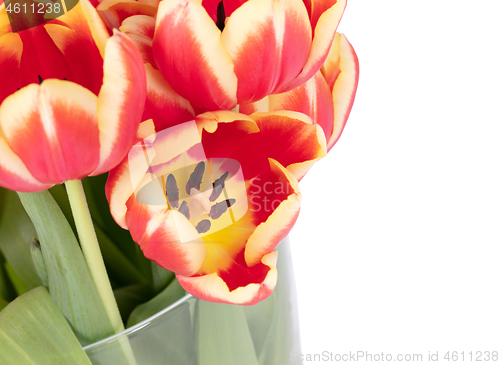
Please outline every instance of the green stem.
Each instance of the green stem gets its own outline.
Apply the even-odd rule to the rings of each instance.
[[[118,333],[125,330],[106,270],[97,239],[94,227],[85,196],[81,180],[72,180],[65,183],[70,204],[78,234],[81,247],[92,277],[104,306],[105,310],[115,332]]]

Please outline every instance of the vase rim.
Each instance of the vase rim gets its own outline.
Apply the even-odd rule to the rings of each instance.
[[[127,336],[147,326],[155,319],[171,309],[194,297],[189,293],[184,296],[175,302],[158,312],[144,320],[120,332],[88,345],[84,346],[83,349],[84,351],[89,349],[95,346],[101,345],[106,343],[110,343],[122,336]]]

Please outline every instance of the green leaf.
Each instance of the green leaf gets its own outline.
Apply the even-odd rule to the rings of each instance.
[[[149,284],[146,278],[118,248],[102,229],[97,225],[95,225],[96,236],[97,236],[105,264],[110,277],[121,286],[133,284]]]
[[[132,312],[137,306],[147,301],[152,297],[153,293],[151,287],[147,284],[135,284],[114,290],[115,297],[123,320],[125,323]]]
[[[175,277],[175,274],[172,272],[163,268],[151,260],[151,265],[153,281],[153,287],[156,293],[159,293],[167,287]]]
[[[34,266],[36,271],[42,282],[45,287],[48,287],[49,283],[47,270],[45,264],[42,253],[40,243],[35,237],[31,244],[30,250]]]
[[[17,295],[21,295],[27,292],[28,292],[28,288],[26,286],[15,272],[11,266],[7,261],[4,266],[8,276],[16,291]]]
[[[7,302],[9,302],[14,299],[17,295],[13,286],[4,268],[4,266],[6,262],[0,251],[0,298],[6,301]]]
[[[77,337],[83,345],[89,344],[114,334],[114,332],[92,279],[81,250],[70,226],[57,204],[47,190],[39,193],[18,193],[25,208],[36,228],[41,246],[42,253],[48,275],[50,295],[72,327]]]
[[[199,365],[227,364],[250,365],[257,365],[258,362],[250,332],[248,326],[243,307],[236,305],[213,303],[200,300],[197,304],[197,339],[199,359]]]
[[[244,310],[248,321],[248,325],[254,342],[257,355],[259,359],[259,364],[263,365],[272,364],[284,364],[290,361],[290,353],[300,351],[300,342],[296,302],[296,295],[294,289],[294,282],[289,240],[286,239],[280,243],[278,250],[278,261],[277,265],[278,273],[278,281],[275,289],[270,297],[252,306],[245,307]]]
[[[127,327],[130,327],[146,319],[169,306],[184,296],[186,292],[179,284],[177,280],[173,280],[161,293],[149,301],[136,307],[131,314],[129,318],[127,323]]]
[[[119,226],[114,220],[110,212],[109,206],[105,194],[105,186],[107,178],[107,174],[103,174],[95,177],[88,177],[82,180],[86,195],[90,212],[93,218],[97,224],[113,242],[117,243],[118,247],[137,269],[139,267],[136,255],[136,248],[137,244],[133,241],[128,230],[125,230]]]
[[[32,240],[36,235],[35,229],[31,221],[20,202],[18,197],[15,192],[0,188],[0,250],[6,260],[11,266],[13,270],[29,290],[42,285],[42,283],[36,272],[31,258],[30,245]]]
[[[0,335],[1,363],[5,365],[69,365],[91,365],[90,361],[86,355],[65,319],[43,286],[32,290],[15,300],[0,312]]]
[[[114,243],[101,227],[103,223],[102,217],[103,212],[95,212],[96,208],[94,203],[94,212],[90,211],[94,221],[94,225],[99,244],[110,280],[118,286],[124,286],[132,284],[147,283],[147,280],[122,251]],[[49,190],[67,219],[76,235],[76,230],[66,190],[64,185],[56,185]],[[87,194],[87,191],[91,189],[87,187],[86,192],[90,209],[90,198],[93,194]],[[101,209],[110,210],[107,204]],[[113,220],[112,224],[117,225]],[[118,228],[123,231],[119,226]]]
[[[10,303],[8,302],[2,298],[0,298],[0,311],[1,311]]]

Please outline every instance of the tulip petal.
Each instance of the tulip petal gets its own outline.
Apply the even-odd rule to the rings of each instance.
[[[156,6],[133,0],[104,0],[98,5],[97,10],[107,25],[110,29],[117,28],[128,18],[137,15],[144,15],[152,17],[156,16],[157,6]]]
[[[161,1],[158,12],[155,36],[153,42],[153,53],[158,67],[161,73],[175,91],[198,107],[211,110],[218,109],[232,109],[236,104],[237,77],[234,73],[231,59],[221,43],[219,30],[198,1],[175,0]]]
[[[328,55],[337,28],[345,9],[347,0],[337,0],[334,5],[329,8],[320,15],[314,30],[314,35],[310,52],[306,63],[299,76],[293,81],[281,89],[277,90],[279,94],[296,88],[308,80],[320,69]],[[323,11],[332,0],[320,0],[321,6],[318,7]],[[313,9],[313,21],[318,14]],[[319,1],[311,0],[312,2],[316,3]]]
[[[339,138],[344,128],[353,105],[357,88],[359,76],[359,64],[357,56],[353,48],[344,35],[337,34],[327,59],[321,70],[332,92],[333,103],[334,107],[334,124],[332,133],[328,140],[328,149],[332,148]]]
[[[143,115],[142,119],[153,119],[155,125],[157,130],[162,130],[185,122],[194,118],[195,113],[189,102],[174,91],[161,75],[159,71],[155,70],[151,65],[145,64],[147,83],[147,96]]]
[[[271,95],[269,97],[269,111],[289,110],[303,113],[309,116],[315,124],[319,124],[323,130],[327,140],[332,136],[333,130],[334,112],[331,91],[321,72],[319,70],[311,79],[297,88],[286,93]]]
[[[285,111],[280,112],[258,113],[249,116],[256,122],[260,132],[247,135],[236,142],[236,148],[233,142],[224,143],[224,139],[219,139],[219,133],[212,134],[204,132],[202,139],[205,152],[209,158],[214,157],[228,157],[239,162],[246,180],[252,179],[269,168],[268,158],[273,158],[288,168],[304,162],[312,162],[326,155],[326,144],[324,134],[320,127],[313,124],[309,117],[300,113]],[[296,175],[298,180],[306,173],[302,168]],[[229,137],[232,123],[226,127],[230,129],[224,134]],[[220,123],[218,128],[224,127]]]
[[[291,82],[300,73],[306,62],[311,45],[311,28],[306,9],[301,0],[253,0],[247,2],[237,9],[227,21],[221,39],[234,64],[234,71],[238,79],[238,99],[239,103],[258,100]]]
[[[98,49],[94,43],[90,42],[79,33],[72,29],[56,24],[47,24],[45,27],[48,33],[56,45],[62,52],[67,62],[73,77],[69,80],[85,87],[97,95],[102,84],[102,80],[103,76],[102,67],[103,62]]]
[[[133,193],[134,191],[130,174],[128,158],[124,159],[125,160],[113,169],[109,171],[105,188],[105,192],[109,205],[111,214],[118,225],[124,229],[128,229],[126,221],[126,215],[127,211],[126,202]]]
[[[0,105],[5,98],[16,91],[22,86],[20,80],[20,65],[23,46],[19,35],[10,33],[0,36],[0,81]]]
[[[206,258],[206,246],[196,230],[188,220],[182,214],[175,210],[170,210],[167,206],[139,204],[133,195],[127,203],[127,224],[134,240],[140,245],[145,257],[151,259],[161,266],[179,274],[190,276],[196,274]],[[181,233],[183,237],[193,238],[186,241],[180,238]]]
[[[241,141],[247,138],[248,134],[254,134],[260,130],[254,120],[250,117],[245,115],[229,111],[218,111],[216,112],[208,112],[197,116],[196,121],[200,130],[204,130],[202,133],[202,139],[203,147],[208,158],[230,158],[236,148],[237,149]],[[246,177],[244,169],[243,172]]]
[[[273,251],[277,246],[288,234],[294,225],[300,211],[301,195],[298,183],[295,177],[277,161],[269,159],[270,167],[270,171],[261,175],[253,180],[249,188],[250,198],[252,205],[251,210],[253,214],[255,223],[258,224],[253,234],[249,237],[244,253],[245,261],[248,266],[252,266],[257,264],[263,256]]]
[[[85,34],[85,38],[91,38],[87,35],[91,34],[94,41],[99,50],[101,57],[104,57],[106,43],[109,38],[109,34],[106,27],[94,6],[90,2],[89,0],[79,0],[77,6],[71,11],[67,13],[59,19],[67,23],[73,29],[79,33]],[[83,18],[78,16],[79,13],[74,9],[79,9],[80,6],[83,14]]]
[[[0,186],[4,187],[11,190],[23,192],[35,192],[45,190],[50,188],[53,184],[45,184],[41,183],[34,178],[20,159],[7,144],[4,139],[0,136],[0,154],[2,157],[0,160]]]
[[[98,97],[98,118],[100,134],[99,138],[101,147],[99,165],[92,175],[98,175],[107,171],[114,167],[123,159],[134,142],[143,111],[146,94],[146,78],[141,56],[137,49],[129,38],[116,31],[114,36],[109,39],[106,48],[106,55],[104,61],[104,78],[102,87]]]
[[[189,277],[177,274],[177,279],[182,287],[197,298],[213,302],[226,303],[244,305],[253,305],[266,298],[271,294],[275,287],[277,282],[277,272],[276,268],[277,256],[277,250],[264,256],[260,262],[269,268],[267,274],[261,283],[253,283],[231,290],[223,279],[216,273],[201,276]]]
[[[155,24],[155,20],[153,17],[144,15],[136,15],[125,19],[119,28],[120,31],[130,37],[138,49],[142,56],[144,64],[149,63],[156,69],[156,65],[152,51],[152,42],[154,34]]]
[[[72,74],[62,53],[56,46],[47,32],[44,26],[37,26],[37,27],[25,30],[18,33],[23,43],[23,48],[21,62],[21,78],[23,86],[33,83],[39,84],[39,76],[44,80],[51,78],[73,80]]]
[[[33,176],[43,184],[57,184],[69,180],[83,178],[93,171],[99,159],[99,145],[96,115],[96,109],[97,97],[88,90],[72,82],[53,80],[45,80],[41,86],[32,84],[5,99],[0,110],[0,121],[6,141],[15,153],[19,156]]]

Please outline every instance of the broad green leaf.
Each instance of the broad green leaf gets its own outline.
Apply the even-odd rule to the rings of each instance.
[[[36,235],[35,229],[31,221],[20,202],[18,197],[15,192],[0,188],[0,249],[6,261],[8,261],[14,271],[28,289],[32,289],[43,284],[35,271],[30,252],[30,245],[32,240]]]
[[[146,279],[122,251],[118,248],[101,227],[102,223],[102,219],[94,219],[103,213],[92,212],[96,233],[109,276],[111,281],[118,286],[124,286],[132,284],[147,283]],[[76,236],[76,230],[66,190],[64,185],[56,185],[49,190],[61,209],[63,213],[72,227],[73,231]],[[110,209],[107,205],[103,209]],[[116,225],[115,221],[111,222]],[[118,228],[123,231],[119,226]]]
[[[83,345],[89,344],[114,334],[111,324],[105,313],[104,307],[97,292],[81,250],[70,226],[57,204],[48,191],[36,193],[19,193],[22,203],[34,224],[36,228],[41,246],[42,253],[48,275],[50,293],[53,299],[72,327],[77,337]]]
[[[130,327],[146,319],[169,306],[184,296],[186,292],[179,284],[177,280],[173,280],[162,292],[155,297],[149,301],[136,307],[132,312],[127,322],[127,327]]]
[[[46,268],[41,249],[40,243],[35,237],[31,244],[30,250],[34,266],[36,271],[42,282],[45,287],[48,287],[49,284],[47,268]]]
[[[0,312],[0,334],[1,364],[6,365],[91,365],[90,361],[80,345],[72,330],[44,287],[39,287],[19,297]]]
[[[114,290],[115,297],[119,308],[120,313],[124,322],[126,323],[128,318],[134,309],[139,305],[146,302],[153,296],[153,292],[151,288],[148,284],[134,284]]]
[[[199,365],[227,364],[250,365],[258,365],[258,361],[244,311],[242,306],[226,304],[214,303],[199,300],[197,304],[196,326],[197,330],[197,338],[199,361]]]
[[[167,287],[175,277],[175,274],[172,272],[163,268],[151,260],[151,265],[153,281],[153,287],[156,293],[159,293]]]
[[[29,291],[27,287],[26,286],[15,272],[11,266],[7,261],[4,266],[8,276],[15,289],[18,296],[23,294]]]

